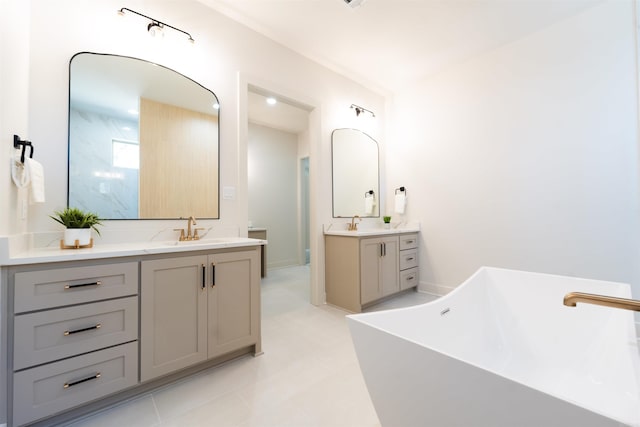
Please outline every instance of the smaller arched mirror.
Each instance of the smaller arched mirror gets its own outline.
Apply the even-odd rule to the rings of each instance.
[[[351,217],[355,215],[362,217],[380,217],[379,202],[379,171],[378,144],[372,137],[357,129],[343,128],[332,131],[332,169],[333,191],[333,217]]]

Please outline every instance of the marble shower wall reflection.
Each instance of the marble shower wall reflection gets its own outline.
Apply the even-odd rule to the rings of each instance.
[[[121,219],[138,217],[138,169],[134,168],[114,167],[113,162],[113,140],[120,141],[138,142],[138,120],[129,120],[71,108],[70,113],[70,134],[75,144],[69,154],[70,166],[69,178],[74,184],[69,190],[69,205],[97,213],[102,218]]]

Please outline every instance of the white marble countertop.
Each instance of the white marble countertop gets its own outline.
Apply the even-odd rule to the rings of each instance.
[[[381,236],[386,235],[409,233],[417,233],[421,230],[418,224],[408,224],[403,226],[393,225],[393,224],[388,228],[380,228],[376,226],[369,226],[369,224],[364,224],[355,231],[348,231],[345,224],[332,224],[324,227],[324,234],[329,235],[353,237]]]
[[[30,249],[3,257],[0,261],[0,265],[18,265],[95,259],[145,255],[219,249],[238,247],[248,247],[268,244],[266,240],[255,239],[240,237],[221,237],[219,238],[207,238],[195,241],[180,242],[176,241],[161,241],[109,244],[99,244],[91,248],[69,249],[61,249],[57,247],[42,247]]]

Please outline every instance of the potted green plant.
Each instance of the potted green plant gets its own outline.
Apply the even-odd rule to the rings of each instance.
[[[49,216],[55,221],[65,226],[64,241],[64,246],[88,246],[91,242],[91,229],[95,230],[99,236],[100,232],[96,226],[102,225],[100,218],[95,213],[87,212],[77,208],[68,207],[61,211],[54,211],[54,215]]]
[[[383,221],[385,225],[386,228],[390,228],[391,216],[383,216]]]

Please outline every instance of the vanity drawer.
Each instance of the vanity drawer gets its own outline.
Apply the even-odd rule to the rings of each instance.
[[[419,269],[417,267],[406,270],[400,272],[400,290],[405,290],[414,287],[418,286],[419,283],[418,274]]]
[[[138,339],[138,296],[124,298],[15,316],[14,325],[14,371],[32,366],[84,353]]]
[[[137,342],[134,342],[22,371],[14,374],[13,425],[21,425],[94,400],[137,384],[138,371]]]
[[[410,268],[417,267],[418,263],[418,252],[416,248],[412,250],[408,250],[400,251],[400,271],[405,270]]]
[[[15,273],[15,293],[14,312],[16,313],[94,301],[138,294],[138,262],[133,262],[80,267],[63,268]]]
[[[401,234],[400,237],[400,247],[399,245],[400,250],[412,249],[418,247],[418,234],[413,233],[415,234]]]

